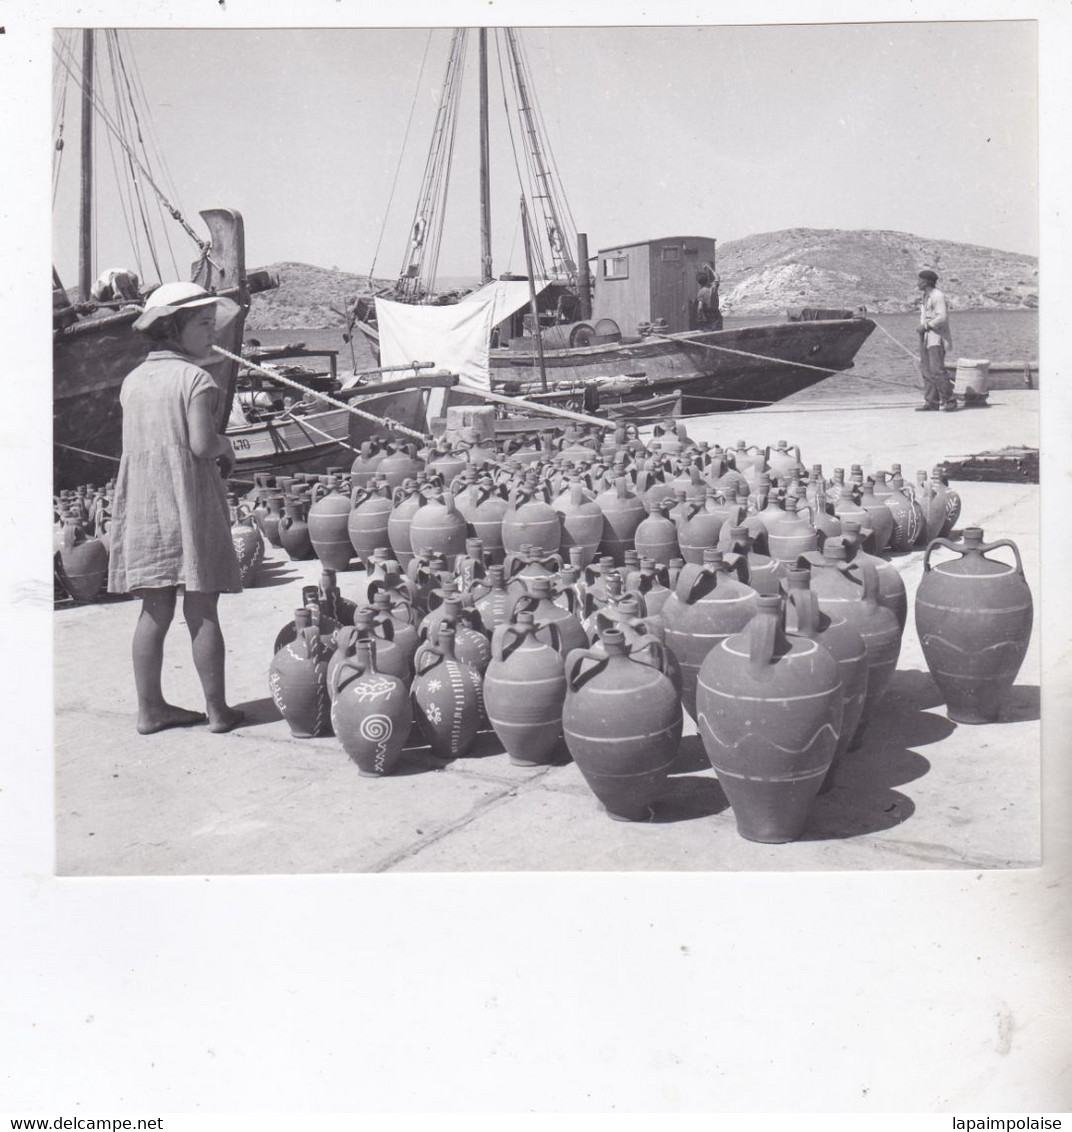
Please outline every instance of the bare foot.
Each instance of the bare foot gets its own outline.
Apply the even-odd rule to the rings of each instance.
[[[201,712],[185,709],[165,703],[158,709],[139,715],[136,727],[139,734],[148,735],[170,728],[191,726],[206,722],[207,716]]]
[[[212,715],[208,729],[211,733],[225,733],[231,731],[245,721],[245,713],[239,709],[233,708],[227,708],[224,712]]]

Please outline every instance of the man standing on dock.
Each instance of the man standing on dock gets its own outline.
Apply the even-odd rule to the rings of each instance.
[[[957,410],[957,403],[953,393],[953,381],[945,369],[946,351],[952,347],[946,297],[937,287],[938,277],[934,271],[925,268],[918,274],[918,288],[924,293],[919,331],[920,341],[920,363],[924,384],[924,403],[915,411]]]

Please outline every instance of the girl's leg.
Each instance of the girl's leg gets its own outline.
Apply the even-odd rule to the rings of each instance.
[[[185,591],[183,609],[190,634],[194,662],[204,690],[210,731],[218,733],[229,731],[239,724],[244,717],[242,712],[229,706],[226,701],[225,686],[225,645],[217,614],[218,593]]]
[[[165,702],[161,685],[164,640],[173,618],[176,601],[176,587],[137,590],[142,602],[142,608],[133,638],[132,655],[138,702],[137,730],[142,734],[149,734],[172,727],[204,722],[205,714],[180,708]]]

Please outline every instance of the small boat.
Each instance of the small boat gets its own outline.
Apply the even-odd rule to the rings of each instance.
[[[532,399],[538,392],[551,402],[575,398],[578,386],[590,387],[585,404],[615,413],[625,405],[680,391],[682,413],[699,414],[755,407],[776,402],[853,365],[853,359],[875,326],[861,311],[812,309],[780,323],[728,329],[701,304],[701,277],[716,285],[714,238],[671,236],[606,247],[597,252],[593,279],[585,233],[573,233],[571,214],[545,138],[521,39],[515,29],[496,29],[498,52],[509,72],[503,103],[512,98],[525,152],[517,161],[527,274],[493,277],[491,269],[487,32],[480,28],[480,114],[481,288],[472,294],[437,294],[435,285],[468,30],[455,30],[407,254],[392,292],[360,296],[351,311],[348,331],[363,333],[380,365],[396,364],[413,350],[412,342],[430,342],[429,327],[448,321],[444,305],[461,311],[497,287],[513,282],[516,294],[495,300],[496,319],[478,348],[486,353],[461,382]],[[449,326],[434,340],[445,355],[458,349]],[[468,321],[459,320],[456,337],[464,335]],[[542,223],[528,224],[530,213]]]

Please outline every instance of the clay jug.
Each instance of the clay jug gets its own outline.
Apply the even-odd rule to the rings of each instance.
[[[415,654],[419,644],[417,618],[412,606],[395,591],[381,589],[374,596],[371,608],[374,631],[376,635],[392,641],[398,647],[405,659],[408,671],[413,672]],[[359,619],[364,611],[359,611]]]
[[[985,544],[981,528],[968,527],[961,542],[940,538],[929,544],[924,556],[924,572],[915,597],[915,623],[927,665],[945,700],[949,719],[959,723],[987,723],[998,719],[1002,701],[1014,681],[1025,656],[1032,629],[1033,603],[1017,545],[1008,538]],[[987,556],[990,552],[1006,547],[1013,552],[1015,567]],[[961,557],[931,565],[932,554],[941,547]]]
[[[376,477],[386,479],[390,491],[396,489],[407,479],[415,476],[424,469],[424,464],[416,455],[415,445],[394,442],[388,445],[388,452],[375,468]]]
[[[617,603],[603,607],[595,615],[593,627],[595,636],[590,649],[595,652],[602,652],[602,639],[606,632],[613,630],[620,631],[631,653],[638,654],[654,641],[665,647],[665,630],[660,618],[645,616],[642,604],[634,594],[626,594]],[[680,666],[670,649],[665,649],[665,671],[680,698],[682,694],[683,683]]]
[[[348,520],[351,508],[350,499],[339,491],[337,481],[327,488],[321,484],[314,484],[308,518],[309,535],[314,552],[326,566],[339,571],[348,570],[353,551],[348,531]]]
[[[465,608],[460,597],[452,596],[425,617],[418,627],[418,637],[420,641],[414,657],[414,667],[420,667],[422,652],[437,646],[442,625],[449,621],[454,629],[454,648],[457,659],[470,665],[482,676],[491,658],[491,645],[486,635],[474,626],[477,622],[476,612]]]
[[[456,759],[468,753],[475,742],[484,714],[480,676],[472,667],[459,661],[454,653],[454,627],[445,621],[440,629],[438,643],[422,656],[411,691],[415,718],[435,757],[442,760]]]
[[[248,588],[256,584],[257,575],[265,554],[264,539],[252,516],[249,505],[232,502],[230,506],[232,543],[239,566],[239,573],[243,588]]]
[[[565,556],[569,556],[572,547],[579,547],[586,566],[595,556],[603,533],[603,512],[593,496],[585,490],[583,483],[575,478],[566,492],[554,500],[553,507],[561,515],[561,538],[559,550]]]
[[[431,458],[427,460],[426,469],[429,473],[439,477],[443,485],[449,486],[455,478],[464,472],[469,462],[449,444],[446,448],[436,449],[430,454]]]
[[[363,776],[378,777],[392,773],[397,768],[404,746],[412,727],[412,710],[406,685],[396,677],[382,671],[378,666],[375,643],[369,639],[358,642],[355,656],[341,664],[333,674],[331,717],[332,726],[344,749]]]
[[[893,612],[903,633],[907,618],[907,596],[905,584],[901,574],[891,562],[865,549],[865,532],[853,521],[847,519],[843,525],[842,541],[846,547],[848,560],[852,564],[861,566],[866,561],[875,567],[879,581],[879,601]]]
[[[821,610],[817,597],[810,589],[810,568],[791,568],[786,579],[786,629],[790,634],[814,640],[823,645],[837,661],[842,682],[843,720],[830,768],[819,791],[824,792],[833,786],[838,765],[850,747],[858,729],[865,709],[868,673],[867,648],[860,634],[841,618],[832,618]]]
[[[503,518],[510,509],[510,505],[499,493],[490,477],[484,476],[477,483],[467,486],[465,490],[456,496],[457,505],[467,522],[470,534],[480,539],[492,563],[501,563],[505,556],[502,533]]]
[[[706,497],[688,503],[685,509],[679,513],[677,524],[677,537],[681,555],[687,562],[699,565],[703,560],[703,550],[715,548],[723,523],[723,517],[706,509]]]
[[[329,568],[324,568],[318,586],[318,601],[321,611],[341,626],[353,624],[357,608],[356,604],[343,596],[337,584],[336,573]]]
[[[808,520],[798,515],[796,498],[788,497],[782,518],[776,525],[772,524],[768,530],[768,547],[772,558],[787,568],[795,564],[800,555],[817,550],[818,540],[816,531]]]
[[[413,557],[410,535],[410,526],[413,516],[424,501],[417,481],[411,478],[404,481],[393,493],[393,506],[387,520],[387,539],[396,559],[404,571]]]
[[[878,573],[873,565],[866,561],[854,566],[847,561],[847,549],[841,539],[829,539],[824,545],[822,554],[805,556],[811,568],[811,590],[817,594],[821,610],[834,618],[842,618],[862,636],[868,652],[868,687],[864,714],[866,719],[887,690],[895,672],[900,649],[901,633],[895,614],[880,602]]]
[[[863,526],[869,527],[873,533],[873,552],[878,555],[889,546],[894,528],[894,519],[893,514],[886,500],[878,498],[874,492],[874,481],[868,478],[860,499],[860,505],[869,515]]]
[[[891,485],[889,494],[882,497],[883,501],[889,508],[893,522],[888,548],[893,553],[905,553],[911,550],[919,536],[922,519],[922,509],[915,503],[914,494],[911,488],[903,484],[899,486]]]
[[[794,475],[804,475],[805,469],[801,459],[799,446],[789,446],[787,441],[779,440],[776,448],[767,447],[765,454],[771,475],[780,481],[787,480]]]
[[[272,546],[277,547],[281,546],[279,530],[279,525],[283,515],[283,509],[284,497],[280,494],[268,494],[266,501],[266,508],[260,523],[262,532]]]
[[[551,644],[551,635],[545,626],[553,623],[557,630],[560,650],[564,655],[572,649],[586,647],[590,641],[577,614],[573,590],[565,590],[556,595],[552,590],[550,580],[545,578],[534,578],[527,592],[517,596],[512,607],[510,617],[512,621],[520,612],[532,612],[537,628],[537,633],[541,640]]]
[[[99,538],[87,537],[78,519],[72,515],[64,519],[60,544],[54,558],[55,575],[64,591],[76,602],[93,602],[104,587],[108,573],[108,552]]]
[[[936,466],[932,470],[926,493],[921,500],[925,514],[926,524],[926,535],[922,542],[927,543],[938,537],[948,536],[952,531],[961,509],[960,497],[945,481],[941,466]]]
[[[409,530],[411,548],[428,548],[445,559],[447,568],[451,568],[458,555],[464,553],[467,531],[466,522],[457,507],[453,496],[448,492],[432,495],[413,513]]]
[[[367,487],[372,481],[379,464],[384,460],[387,454],[379,445],[372,441],[365,441],[360,446],[360,453],[351,465],[350,474],[352,487]]]
[[[843,720],[843,691],[838,663],[828,650],[814,640],[785,634],[781,599],[775,596],[760,596],[756,615],[744,632],[721,640],[705,659],[699,675],[697,699],[699,728],[708,757],[732,808],[740,835],[749,840],[773,844],[796,840],[804,831],[809,810],[831,765]]]
[[[513,764],[523,766],[535,766],[549,763],[562,732],[562,711],[566,688],[563,658],[558,647],[538,639],[532,613],[520,612],[514,622],[497,626],[491,643],[492,657],[484,676],[483,692],[486,716]],[[553,639],[557,631],[552,627],[551,634]]]
[[[645,504],[630,489],[627,477],[619,477],[613,488],[600,494],[596,500],[603,513],[604,521],[599,554],[611,556],[618,565],[622,563],[625,549],[634,545],[635,531],[646,516]]]
[[[474,600],[474,609],[480,620],[480,625],[484,633],[490,636],[498,625],[509,622],[512,609],[518,596],[527,592],[523,583],[516,580],[506,581],[503,565],[493,565],[488,568],[486,578],[473,584],[470,592]]]
[[[329,651],[335,649],[337,633],[341,626],[337,621],[325,612],[321,605],[318,586],[303,586],[302,591],[303,607],[310,612],[310,622],[322,636],[324,645]],[[273,645],[273,652],[276,652],[295,639],[298,629],[297,622],[292,620],[282,627],[276,635]]]
[[[664,606],[672,591],[669,582],[669,567],[658,565],[650,559],[642,558],[640,568],[633,577],[627,589],[638,597],[648,618],[659,617]]]
[[[638,525],[634,534],[634,545],[640,555],[651,559],[656,563],[664,566],[668,564],[670,559],[680,554],[677,525],[667,516],[673,504],[664,500],[652,507],[645,504],[649,514]]]
[[[280,544],[286,551],[291,560],[307,560],[315,557],[307,524],[304,517],[304,509],[300,501],[292,497],[284,504],[284,515],[279,524],[279,532]]]
[[[274,702],[295,737],[303,739],[331,734],[330,701],[326,680],[328,653],[315,626],[309,608],[296,609],[294,620],[295,637],[275,652],[269,668],[269,687]]]
[[[469,593],[475,583],[484,579],[491,563],[480,539],[467,537],[465,553],[456,559],[454,571],[458,581],[459,589],[464,593]]]
[[[619,630],[608,630],[603,637],[601,650],[578,649],[568,654],[565,665],[567,688],[562,717],[566,745],[586,781],[611,818],[618,820],[645,820],[653,814],[653,804],[663,790],[676,755],[682,728],[681,702],[666,672],[665,652],[656,642],[633,657]]]
[[[429,599],[433,591],[441,587],[444,573],[449,575],[445,559],[430,547],[421,547],[407,568],[406,574],[409,584],[409,597],[419,619],[429,612]]]
[[[785,573],[786,567],[772,558],[757,551],[748,530],[743,524],[739,526],[724,526],[721,532],[717,549],[726,555],[733,554],[743,557],[747,564],[747,582],[758,594],[780,594],[780,582]]]
[[[408,686],[413,676],[412,666],[403,651],[393,640],[393,622],[389,619],[379,624],[374,621],[371,609],[359,612],[356,625],[340,627],[336,635],[336,645],[329,658],[326,677],[330,695],[334,698],[334,674],[341,665],[355,658],[360,641],[371,641],[376,649],[377,664],[380,671],[397,678]]]
[[[371,604],[377,592],[382,589],[397,593],[411,603],[414,599],[414,590],[406,575],[402,573],[399,563],[391,557],[391,551],[385,545],[375,549],[372,555],[365,560],[364,567],[356,576],[356,585],[353,592],[356,605],[360,608]]]
[[[378,478],[371,486],[353,488],[350,499],[351,508],[347,517],[347,536],[356,556],[363,561],[370,557],[377,549],[386,546],[389,541],[389,520],[393,510],[390,490],[382,480]]]
[[[705,657],[720,640],[739,632],[755,614],[760,595],[740,578],[746,569],[745,560],[737,555],[724,556],[720,551],[707,550],[702,566],[688,564],[682,568],[674,591],[663,607],[661,615],[664,627],[666,644],[681,667],[683,680],[682,696],[685,708],[695,720],[697,676]]]
[[[538,489],[530,485],[515,491],[513,505],[503,514],[501,526],[502,544],[506,553],[517,552],[528,546],[535,546],[548,553],[556,553],[561,545],[562,527],[562,517],[549,504],[538,497]],[[474,531],[482,537],[476,527],[474,522]]]

